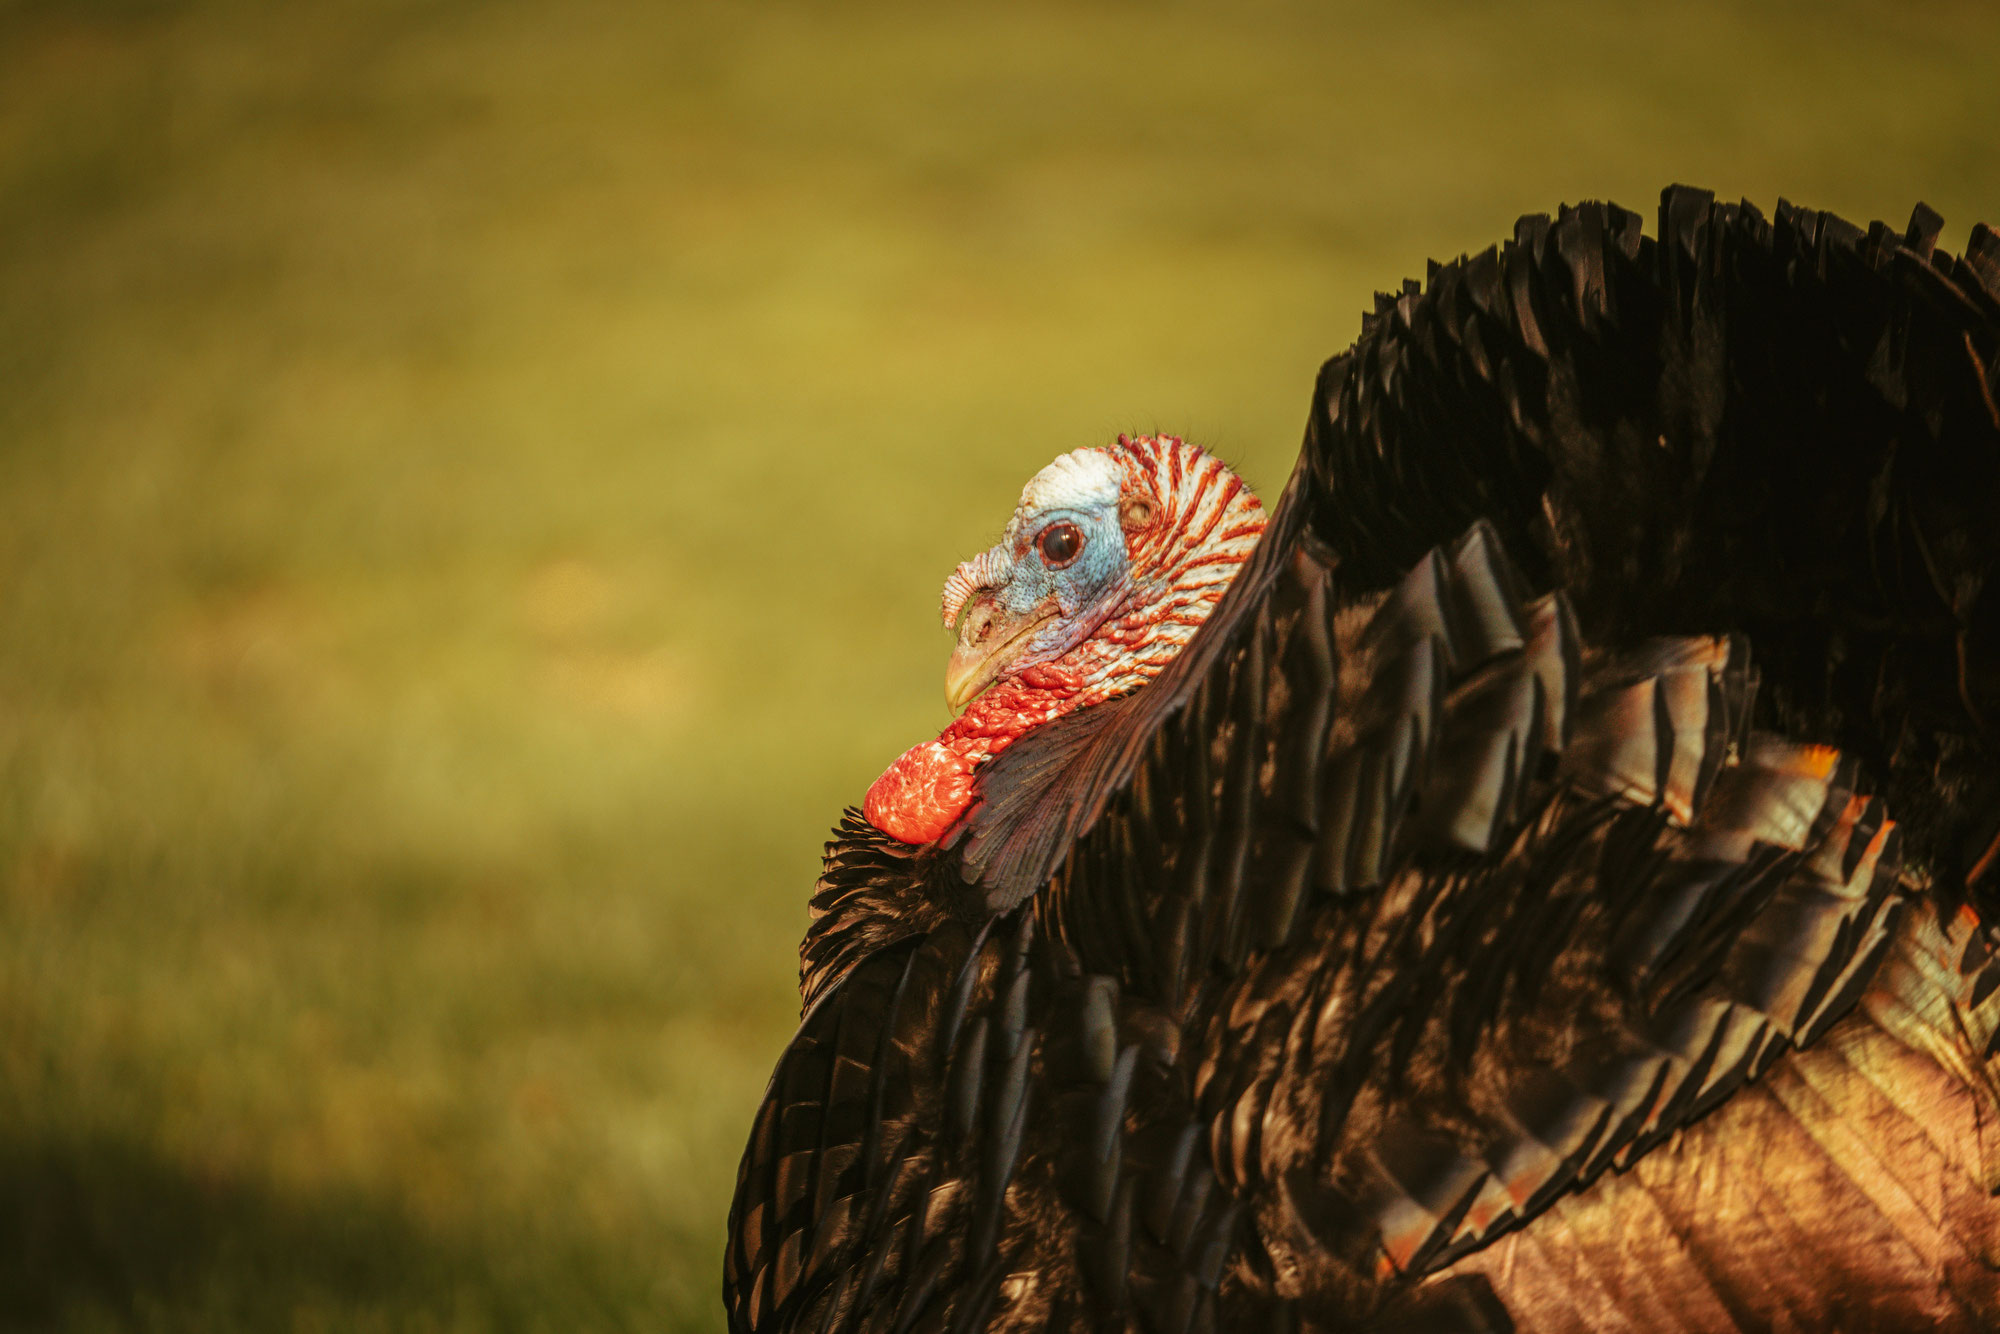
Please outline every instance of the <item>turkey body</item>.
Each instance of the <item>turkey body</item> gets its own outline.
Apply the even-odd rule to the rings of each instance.
[[[1041,727],[985,766],[976,807],[935,845],[902,845],[851,812],[830,846],[801,960],[805,1012],[752,1126],[729,1224],[724,1299],[737,1330],[1984,1329],[2000,1324],[2000,960],[1993,949],[2000,834],[2000,594],[1987,590],[2000,540],[2000,236],[1976,227],[1964,258],[1937,250],[1938,219],[1923,208],[1901,233],[1782,206],[1773,219],[1678,187],[1664,194],[1655,233],[1608,204],[1522,220],[1513,239],[1380,300],[1358,343],[1320,372],[1299,464],[1251,561],[1182,652],[1151,685]]]

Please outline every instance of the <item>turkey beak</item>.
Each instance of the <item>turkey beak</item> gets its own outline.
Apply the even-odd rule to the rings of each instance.
[[[1053,608],[1015,620],[991,600],[982,598],[968,608],[958,627],[958,641],[947,666],[945,688],[947,703],[955,715],[962,710],[1023,654],[1035,632],[1056,614]]]

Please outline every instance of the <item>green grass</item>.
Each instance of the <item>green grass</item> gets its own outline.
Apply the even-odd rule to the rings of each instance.
[[[885,6],[0,4],[0,1327],[68,1329],[715,1329],[722,1220],[748,1116],[795,1013],[794,952],[824,830],[893,754],[944,721],[936,590],[953,563],[991,539],[1024,477],[1057,452],[1134,427],[1192,434],[1274,489],[1289,467],[1316,363],[1351,340],[1368,294],[1569,197],[1611,197],[1646,210],[1669,179],[1900,221],[1920,196],[1946,213],[1953,246],[1978,215],[2000,221],[2000,11],[1984,4],[1884,5],[1167,5]]]

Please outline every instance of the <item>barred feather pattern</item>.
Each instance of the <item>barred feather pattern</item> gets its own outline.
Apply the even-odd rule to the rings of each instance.
[[[1104,451],[1119,467],[1123,500],[1142,499],[1152,507],[1153,522],[1127,530],[1131,590],[1123,607],[1095,631],[1077,672],[1087,702],[1098,703],[1112,691],[1155,678],[1186,646],[1258,544],[1265,525],[1262,507],[1254,493],[1214,455],[1175,436],[1121,436]]]

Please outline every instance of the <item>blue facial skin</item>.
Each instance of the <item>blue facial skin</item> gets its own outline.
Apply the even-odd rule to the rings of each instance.
[[[1056,506],[1016,518],[1002,542],[975,560],[982,566],[979,592],[965,608],[957,627],[958,642],[946,672],[946,700],[955,711],[964,708],[987,684],[1061,657],[1091,635],[1124,601],[1131,582],[1124,536],[1115,499],[1101,506]],[[1084,541],[1067,562],[1053,566],[1041,547],[1044,534],[1064,523],[1073,524]]]
[[[1024,523],[1006,555],[1011,558],[1007,581],[989,593],[1000,614],[992,633],[1004,633],[1004,626],[1018,626],[1053,607],[1057,614],[1028,639],[1012,665],[1021,667],[1058,658],[1090,635],[1121,602],[1129,584],[1129,568],[1124,537],[1114,506],[1088,509],[1061,508],[1040,512]],[[1064,520],[1074,524],[1085,538],[1081,551],[1066,565],[1052,569],[1041,552],[1040,535]]]

